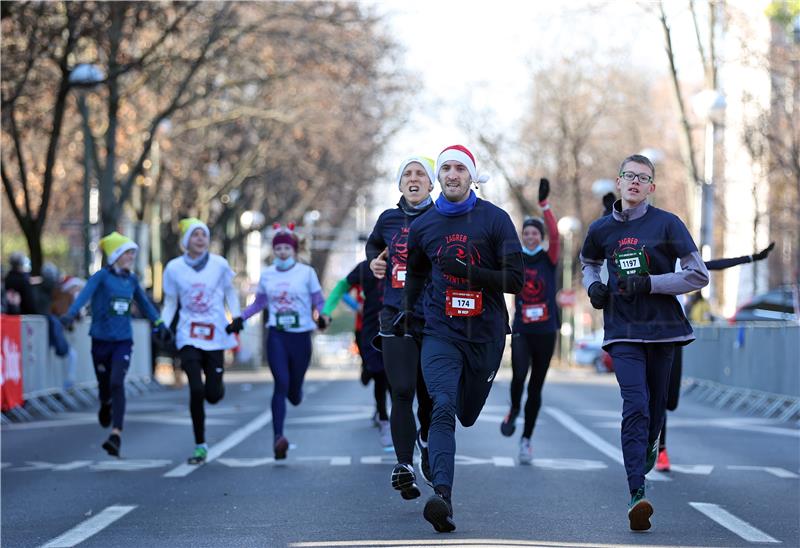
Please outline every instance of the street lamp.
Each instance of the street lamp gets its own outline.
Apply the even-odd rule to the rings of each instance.
[[[93,189],[91,183],[92,140],[89,122],[89,112],[86,100],[86,94],[94,89],[105,80],[105,75],[100,67],[90,64],[78,64],[71,71],[69,77],[69,83],[78,90],[77,101],[82,120],[84,147],[83,207],[83,230],[84,249],[83,272],[87,280],[91,273],[92,251],[91,225],[93,221],[97,223],[97,215],[90,215],[93,203],[97,204],[96,196],[92,201]]]
[[[568,216],[564,216],[558,220],[557,224],[559,232],[564,238],[564,252],[562,256],[562,291],[572,291],[573,279],[572,281],[573,261],[573,241],[574,235],[580,231],[582,226],[580,220],[574,217]],[[567,362],[571,351],[574,329],[574,315],[571,307],[563,307],[562,314],[561,337],[561,360],[563,364]]]

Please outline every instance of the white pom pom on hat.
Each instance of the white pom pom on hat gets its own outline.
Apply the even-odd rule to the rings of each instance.
[[[440,170],[443,164],[448,161],[457,161],[465,166],[470,174],[472,182],[477,183],[486,183],[491,178],[487,175],[483,174],[478,175],[475,159],[473,155],[467,148],[462,145],[453,145],[444,149],[440,154],[437,159],[435,172],[437,177]]]

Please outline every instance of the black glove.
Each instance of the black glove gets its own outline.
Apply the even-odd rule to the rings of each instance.
[[[72,317],[65,314],[59,317],[59,320],[62,325],[66,330],[71,331],[73,330],[74,321],[76,321]]]
[[[538,197],[539,203],[546,201],[549,195],[550,191],[550,185],[549,180],[545,178],[541,178],[539,184]]]
[[[238,333],[243,330],[244,326],[243,319],[240,317],[235,317],[225,328],[225,332],[229,334],[234,333]]]
[[[412,336],[421,331],[424,326],[424,322],[412,314],[404,311],[401,311],[396,314],[392,321],[395,336]]]
[[[760,261],[767,258],[770,252],[773,250],[775,243],[771,242],[768,247],[761,251],[753,255],[752,256],[752,262]]]
[[[331,322],[331,318],[328,316],[324,314],[319,314],[317,319],[316,321],[317,325],[320,330],[324,330],[329,326]]]
[[[605,308],[609,301],[610,294],[608,286],[600,282],[594,282],[589,288],[588,292],[591,304],[594,308],[599,310]]]
[[[446,274],[460,278],[469,279],[470,275],[470,267],[469,260],[463,260],[451,255],[439,257],[439,265],[442,271]]]
[[[373,376],[373,375],[367,368],[362,365],[360,376],[360,381],[364,387],[368,385],[370,380]]]
[[[639,294],[649,294],[651,291],[651,281],[649,275],[638,275],[634,274],[620,279],[618,285],[620,293],[625,296],[629,296]]]
[[[616,197],[613,191],[605,194],[602,198],[603,207],[606,214],[610,214],[612,210],[613,205],[616,201]]]
[[[161,345],[165,346],[169,346],[174,340],[174,336],[171,330],[162,322],[157,325],[154,329],[154,335],[156,339]]]

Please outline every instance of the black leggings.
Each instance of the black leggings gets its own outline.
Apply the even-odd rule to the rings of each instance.
[[[194,434],[196,444],[205,443],[204,430],[205,417],[204,408],[204,399],[213,405],[224,397],[223,371],[224,369],[223,350],[206,351],[190,346],[184,346],[179,351],[181,365],[187,376],[190,390],[190,408]],[[202,377],[201,373],[205,375],[205,385]]]
[[[530,367],[531,373],[528,388],[528,396],[525,408],[525,422],[522,437],[530,438],[532,434],[541,404],[541,392],[555,346],[556,332],[539,334],[516,333],[512,334],[512,378],[510,391],[511,395],[511,407],[518,412],[521,406],[521,400],[524,384]]]
[[[420,344],[415,338],[400,336],[382,337],[383,361],[392,396],[391,423],[392,438],[397,458],[399,463],[412,463],[417,430],[413,412],[413,405],[415,392],[418,400],[417,416],[420,426],[420,435],[423,440],[427,440],[431,417],[432,404],[422,374],[420,364]]]
[[[384,421],[390,420],[387,411],[387,398],[386,398],[388,387],[387,379],[385,371],[382,371],[372,374],[372,378],[374,387],[374,396],[379,420]]]
[[[676,347],[674,354],[668,390],[666,409],[670,411],[676,410],[678,405],[680,393],[682,370],[682,347]],[[660,436],[659,447],[662,450],[666,448],[667,415],[666,414]]]

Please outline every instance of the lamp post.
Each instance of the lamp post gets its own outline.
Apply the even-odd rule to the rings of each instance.
[[[89,112],[86,100],[86,94],[105,80],[105,75],[100,67],[90,64],[78,64],[70,71],[69,82],[78,89],[77,96],[78,105],[82,120],[84,149],[83,204],[83,224],[82,228],[84,245],[83,268],[83,273],[87,280],[91,273],[92,251],[91,225],[97,222],[97,214],[91,215],[92,201],[96,206],[96,199],[92,200],[91,168],[92,156],[92,139],[89,121]]]
[[[262,239],[261,230],[265,221],[265,217],[260,211],[254,210],[249,210],[241,213],[239,221],[242,228],[247,234],[245,242],[245,250],[246,272],[251,283],[257,283],[260,277],[261,263],[261,251]]]
[[[717,145],[722,139],[722,127],[726,106],[725,96],[716,90],[704,90],[692,97],[692,106],[695,114],[705,122],[704,161],[703,180],[699,190],[699,197],[700,207],[695,209],[699,214],[700,238],[699,236],[701,254],[704,260],[709,260],[713,255],[713,227],[715,206],[714,202],[715,182],[716,178],[715,165]],[[713,298],[713,289],[710,284],[703,290],[705,298]]]
[[[573,281],[572,277],[573,265],[573,239],[575,234],[581,230],[581,223],[579,219],[569,216],[564,216],[557,221],[559,233],[563,235],[564,239],[564,252],[562,256],[562,291],[572,291],[572,287]],[[563,364],[568,362],[572,344],[574,330],[574,315],[571,307],[563,307],[562,313],[561,338],[561,360]]]

